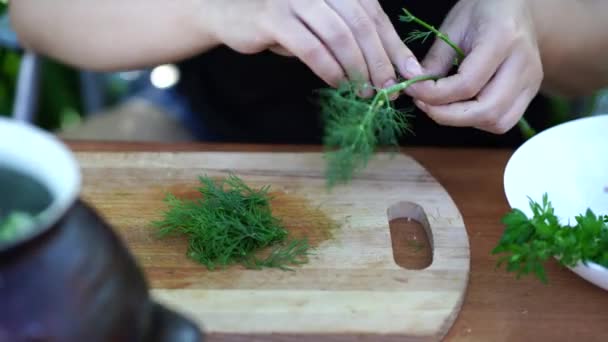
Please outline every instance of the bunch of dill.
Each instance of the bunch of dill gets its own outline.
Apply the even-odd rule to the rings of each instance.
[[[237,263],[241,263],[248,268],[276,267],[286,270],[292,265],[305,263],[309,247],[307,240],[303,239],[287,241],[288,233],[280,220],[272,215],[270,204],[269,187],[265,186],[260,189],[252,189],[240,178],[232,174],[218,182],[208,177],[199,177],[201,198],[194,200],[177,199],[173,194],[166,195],[165,202],[169,207],[162,220],[153,222],[153,226],[159,229],[161,237],[171,234],[179,234],[187,237],[189,243],[187,255],[192,259],[204,265],[211,270]],[[273,247],[268,256],[263,259],[257,255],[267,247]]]

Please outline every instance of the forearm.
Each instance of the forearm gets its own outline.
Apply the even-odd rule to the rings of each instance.
[[[545,79],[542,91],[568,97],[588,95],[601,88],[608,86],[608,23],[605,19],[605,15],[608,11],[608,0],[529,0],[533,5],[533,13],[537,29]]]
[[[55,0],[51,1],[29,0],[10,1],[9,9],[12,24],[23,45],[42,54],[55,58],[69,64],[92,70],[121,70],[139,68],[179,60],[204,51],[218,44],[208,25],[207,16],[214,15],[205,6],[212,1],[198,0],[111,0],[98,1],[76,0]]]

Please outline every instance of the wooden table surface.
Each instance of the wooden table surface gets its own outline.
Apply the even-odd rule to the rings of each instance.
[[[496,257],[489,254],[502,234],[501,218],[509,209],[502,186],[502,180],[504,168],[513,151],[489,149],[420,148],[416,147],[402,150],[418,161],[440,182],[453,198],[462,213],[469,235],[471,251],[471,271],[469,287],[462,310],[445,340],[453,341],[608,341],[608,293],[594,286],[553,262],[547,266],[548,284],[543,284],[533,277],[518,279],[503,269],[495,269]],[[239,145],[82,142],[67,142],[74,151],[204,151],[215,150],[238,151],[318,151],[319,147],[305,146],[279,146]]]

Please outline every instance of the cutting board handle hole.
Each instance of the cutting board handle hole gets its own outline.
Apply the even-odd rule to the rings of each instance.
[[[399,202],[388,209],[388,216],[393,255],[396,264],[403,268],[410,270],[421,270],[431,266],[433,259],[433,243],[432,234],[427,216],[423,208],[414,203],[408,202]]]

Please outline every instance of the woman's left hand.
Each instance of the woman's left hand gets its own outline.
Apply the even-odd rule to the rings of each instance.
[[[466,56],[461,62],[456,74],[434,81],[419,82],[408,88],[405,92],[414,98],[414,103],[439,124],[452,126],[473,127],[496,134],[503,134],[516,125],[539,90],[543,79],[543,71],[532,14],[526,0],[460,0],[451,11],[440,28],[457,45],[463,50]],[[456,52],[442,40],[437,40],[431,48],[422,63],[424,74],[431,74],[444,77],[452,67]]]

